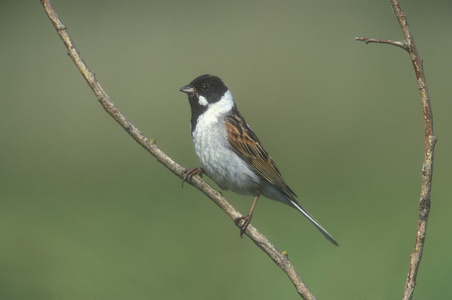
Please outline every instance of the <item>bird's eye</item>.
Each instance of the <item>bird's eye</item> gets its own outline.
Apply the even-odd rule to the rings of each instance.
[[[209,84],[208,83],[204,83],[201,88],[203,92],[207,92],[209,89]]]

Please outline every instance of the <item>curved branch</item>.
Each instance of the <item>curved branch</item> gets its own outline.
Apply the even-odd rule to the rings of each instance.
[[[415,46],[414,39],[407,21],[406,16],[397,0],[391,0],[391,4],[405,37],[405,41],[379,40],[381,39],[364,38],[358,37],[354,39],[366,42],[385,43],[397,46],[403,48],[409,53],[415,72],[422,103],[424,119],[425,141],[425,152],[422,170],[422,182],[419,206],[417,231],[415,244],[413,253],[410,256],[410,267],[408,273],[403,296],[404,300],[412,299],[414,291],[418,271],[422,257],[426,234],[428,217],[430,211],[432,182],[434,153],[434,149],[437,139],[433,131],[433,117],[429,95],[423,68],[423,64]]]
[[[115,119],[122,128],[126,130],[129,135],[168,169],[181,178],[185,169],[159,149],[155,141],[146,137],[121,113],[116,105],[111,100],[96,79],[94,73],[89,70],[86,64],[81,57],[65,26],[61,21],[49,0],[40,0],[47,14],[68,50],[68,53],[97,97],[99,102],[109,115]],[[246,231],[246,235],[274,261],[286,274],[292,282],[300,296],[304,299],[315,299],[315,297],[310,291],[287,257],[274,247],[269,240],[250,224]],[[242,216],[221,194],[213,188],[199,176],[195,176],[187,181],[206,195],[213,201],[233,220]]]

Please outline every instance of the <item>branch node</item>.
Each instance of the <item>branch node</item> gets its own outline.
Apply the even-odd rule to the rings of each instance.
[[[433,136],[429,136],[429,141],[432,146],[434,146],[438,140],[438,138],[436,136],[432,135]]]

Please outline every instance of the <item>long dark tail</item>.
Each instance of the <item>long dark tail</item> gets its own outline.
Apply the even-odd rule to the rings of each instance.
[[[304,209],[297,201],[290,199],[289,198],[290,203],[298,210],[309,220],[313,223],[316,227],[328,240],[334,244],[334,245],[339,246],[339,245],[335,239],[321,226],[319,222]]]

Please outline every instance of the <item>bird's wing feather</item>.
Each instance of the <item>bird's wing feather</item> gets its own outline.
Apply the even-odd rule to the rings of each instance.
[[[248,164],[250,168],[263,178],[276,187],[287,196],[292,199],[294,199],[295,194],[287,185],[277,167],[270,156],[265,150],[258,139],[244,119],[236,109],[225,119],[229,145],[234,152]]]

